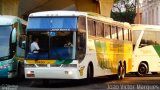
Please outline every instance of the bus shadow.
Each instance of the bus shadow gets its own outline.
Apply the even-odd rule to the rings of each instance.
[[[18,85],[23,82],[26,80],[24,79],[19,79],[15,78],[9,79],[0,78],[0,86],[3,85]]]
[[[44,84],[42,80],[32,81],[32,84],[30,84],[30,87],[41,88],[63,88],[72,87],[76,87],[83,86],[84,87],[89,85],[105,83],[109,82],[108,83],[112,81],[113,82],[115,81],[121,83],[121,81],[123,81],[123,79],[121,80],[117,80],[114,78],[111,77],[113,76],[108,76],[106,77],[101,77],[95,78],[89,82],[88,81],[84,79],[85,80],[49,80],[49,83],[45,84]],[[134,74],[127,74],[126,77],[126,79],[132,77],[137,78],[135,77],[140,78]],[[145,76],[143,77],[160,77],[160,74],[156,75],[148,74]]]
[[[149,73],[143,76],[139,76],[134,73],[129,73],[125,76],[128,77],[160,77],[160,73],[153,75],[154,74]]]
[[[49,83],[48,84],[44,84],[42,80],[32,81],[32,84],[30,85],[31,87],[40,88],[63,88],[72,87],[76,87],[83,86],[84,87],[90,85],[104,83],[109,82],[115,80],[115,79],[107,77],[98,77],[100,78],[95,78],[89,81],[85,80],[87,79],[81,80],[49,80]]]

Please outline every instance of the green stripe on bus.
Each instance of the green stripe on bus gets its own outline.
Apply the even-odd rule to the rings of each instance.
[[[106,49],[106,43],[105,42],[95,41],[95,44],[96,48],[102,48]]]
[[[160,45],[153,45],[153,46],[155,50],[159,56],[160,58]]]

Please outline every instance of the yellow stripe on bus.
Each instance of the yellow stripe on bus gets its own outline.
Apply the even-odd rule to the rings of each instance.
[[[53,64],[57,61],[55,60],[26,60],[26,63],[29,64]]]

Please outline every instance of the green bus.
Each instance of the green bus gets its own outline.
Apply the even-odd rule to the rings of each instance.
[[[27,22],[24,20],[20,18],[15,16],[1,15],[0,16],[0,78],[7,78],[22,77],[24,75],[23,68],[24,64],[23,63],[25,52],[24,48],[25,46],[25,29]]]

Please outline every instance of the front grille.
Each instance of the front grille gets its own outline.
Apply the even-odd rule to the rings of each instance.
[[[61,65],[62,64],[58,65],[55,65],[51,64],[50,67],[60,67]]]
[[[47,67],[47,64],[37,64],[38,67]]]

